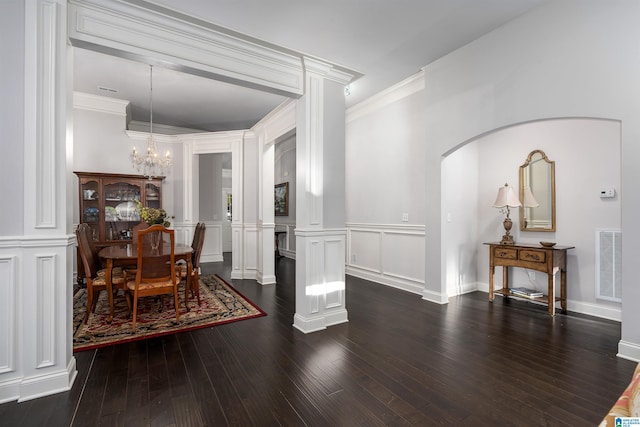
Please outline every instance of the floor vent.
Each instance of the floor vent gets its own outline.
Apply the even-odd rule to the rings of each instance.
[[[621,230],[597,230],[596,233],[596,295],[598,299],[621,302],[622,298],[622,283],[621,276],[622,272],[621,265],[621,253],[622,249],[621,242]]]

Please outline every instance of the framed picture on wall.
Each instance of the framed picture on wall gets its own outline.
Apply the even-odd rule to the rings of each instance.
[[[289,189],[289,182],[278,184],[275,185],[274,199],[275,215],[278,216],[288,216]]]

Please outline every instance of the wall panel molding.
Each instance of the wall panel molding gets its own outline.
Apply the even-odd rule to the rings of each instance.
[[[424,251],[425,227],[420,225],[375,224],[356,223],[347,223],[346,273],[361,278],[421,295],[424,288]]]
[[[15,371],[16,352],[17,348],[16,335],[17,322],[16,321],[16,307],[20,306],[16,298],[18,289],[16,265],[17,257],[14,255],[0,255],[0,363],[0,374]]]
[[[36,368],[42,368],[55,365],[55,355],[56,315],[57,296],[55,292],[55,280],[57,276],[56,266],[57,258],[55,254],[47,255],[36,255],[36,292],[37,296],[36,303],[37,309],[36,314],[37,318],[36,325]]]

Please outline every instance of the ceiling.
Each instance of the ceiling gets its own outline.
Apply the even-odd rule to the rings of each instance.
[[[549,0],[321,0],[153,0],[157,4],[280,46],[327,60],[361,72],[363,76],[351,84],[351,94],[345,98],[348,107],[416,73],[424,66]],[[153,70],[153,122],[207,131],[248,129],[286,98],[156,66]],[[74,90],[131,101],[133,120],[149,122],[149,65],[82,49],[75,48]],[[141,0],[124,0],[139,4]]]

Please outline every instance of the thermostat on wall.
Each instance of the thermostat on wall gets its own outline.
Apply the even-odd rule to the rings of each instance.
[[[615,197],[615,189],[613,188],[607,188],[605,189],[601,189],[600,192],[600,197],[603,198],[611,198]]]

